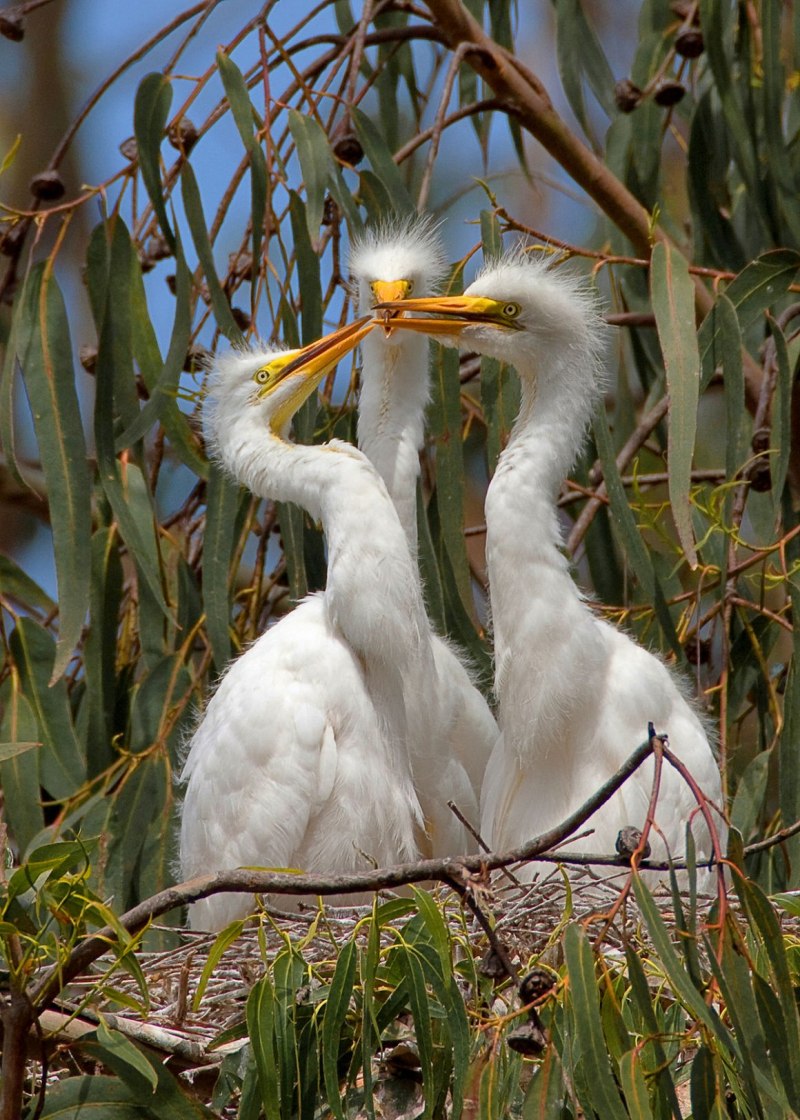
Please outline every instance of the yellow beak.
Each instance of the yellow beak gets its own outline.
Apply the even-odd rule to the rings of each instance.
[[[404,305],[403,310],[412,285],[409,280],[402,279],[393,281],[375,281],[370,285],[376,303],[396,302],[403,301]]]
[[[263,395],[276,385],[294,374],[302,374],[303,378],[320,381],[346,354],[353,350],[373,327],[375,323],[371,316],[365,316],[329,334],[305,347],[287,352],[270,363],[271,376],[269,383],[263,385],[259,395]]]
[[[451,334],[456,335],[469,326],[481,323],[499,328],[514,330],[521,328],[515,320],[518,311],[516,307],[483,297],[461,295],[417,298],[400,301],[383,301],[375,305],[375,313],[390,316],[398,311],[427,313],[438,318],[410,318],[407,314],[397,319],[392,318],[383,324],[385,328],[401,328],[431,334]],[[511,307],[515,314],[508,314]]]

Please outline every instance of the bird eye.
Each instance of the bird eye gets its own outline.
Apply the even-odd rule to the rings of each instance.
[[[414,283],[413,279],[409,279],[406,281],[407,289],[407,293],[409,294],[413,291],[414,287]]]
[[[255,372],[254,379],[259,384],[263,385],[267,383],[269,379],[269,372],[266,367],[262,367]]]
[[[519,316],[521,312],[521,308],[519,304],[511,302],[505,305],[503,309],[503,314],[509,318],[515,318]]]

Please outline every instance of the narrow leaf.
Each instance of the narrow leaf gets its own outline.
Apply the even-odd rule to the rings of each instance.
[[[764,311],[785,293],[800,268],[800,253],[787,249],[776,249],[763,254],[744,268],[727,286],[724,295],[734,307],[743,333],[761,317]],[[722,322],[715,316],[713,306],[701,325],[698,336],[702,367],[701,391],[706,388],[719,362],[719,344],[718,333],[722,328]]]
[[[352,113],[353,122],[364,150],[370,162],[373,172],[382,183],[388,192],[391,200],[391,209],[400,214],[410,213],[415,208],[400,172],[384,139],[375,123],[359,109],[353,108]]]
[[[79,740],[73,724],[66,684],[62,679],[51,685],[55,655],[55,645],[50,635],[30,618],[21,618],[10,639],[10,649],[19,672],[25,695],[35,712],[43,745],[39,755],[39,763],[42,782],[50,794],[57,799],[64,799],[76,792],[86,779],[86,765]]]
[[[89,602],[91,509],[89,475],[84,437],[73,374],[72,345],[63,297],[51,269],[44,263],[34,267],[26,280],[22,296],[24,311],[18,330],[19,358],[32,413],[48,496],[59,596],[59,632],[56,656],[52,666],[53,682],[62,676],[79,641]]]
[[[224,335],[234,344],[240,344],[243,339],[242,332],[234,320],[229,300],[223,291],[218,278],[197,181],[190,163],[185,162],[181,174],[181,185],[183,202],[193,241],[206,280],[212,307],[217,324]]]
[[[625,553],[637,579],[648,599],[652,601],[664,637],[681,663],[686,657],[667,606],[661,586],[653,568],[652,562],[638,529],[634,515],[628,503],[617,464],[605,414],[602,409],[595,414],[593,430],[598,456],[600,460],[610,502],[612,520],[619,534]]]
[[[237,513],[241,505],[242,492],[217,466],[212,466],[206,488],[206,520],[203,541],[203,599],[206,615],[206,625],[215,663],[220,672],[230,659],[231,653],[230,632],[230,566],[235,537]]]
[[[166,123],[172,99],[172,85],[161,73],[151,73],[142,80],[137,90],[134,108],[134,131],[137,144],[139,164],[144,184],[160,226],[169,245],[174,249],[175,239],[167,214],[160,172],[160,147],[164,137]]]
[[[342,1029],[350,1004],[356,973],[356,942],[351,937],[339,953],[326,1004],[322,1027],[322,1065],[328,1106],[337,1120],[345,1120],[339,1091],[338,1058]]]
[[[306,225],[311,246],[316,250],[319,246],[320,228],[323,215],[325,196],[329,175],[331,156],[328,139],[318,122],[312,117],[291,109],[288,114],[289,127],[297,149],[306,193]]]
[[[613,1078],[604,1040],[598,1004],[598,994],[592,952],[585,934],[579,925],[572,923],[567,928],[564,939],[564,952],[569,977],[574,1029],[582,1052],[583,1074],[590,1098],[585,1104],[591,1104],[591,1109],[606,1120],[625,1120],[626,1113]]]
[[[695,327],[694,288],[686,259],[667,242],[658,241],[653,249],[650,272],[653,307],[664,358],[670,402],[670,418],[668,442],[669,490],[673,516],[681,545],[692,568],[697,566],[690,498],[692,461],[696,434],[700,363]]]

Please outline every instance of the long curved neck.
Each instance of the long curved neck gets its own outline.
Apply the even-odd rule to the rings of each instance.
[[[557,492],[577,453],[592,407],[592,392],[581,391],[581,378],[559,378],[557,370],[548,371],[549,375],[535,378],[521,377],[521,409],[486,495],[487,560],[498,675],[502,674],[504,656],[537,641],[532,629],[546,630],[553,624],[552,613],[562,612],[572,604],[584,605],[570,575],[568,563],[561,551],[562,537],[555,504]]]
[[[296,445],[279,438],[256,417],[245,416],[217,451],[227,470],[257,496],[298,504],[323,525],[328,545],[328,574],[325,599],[330,618],[354,650],[368,661],[397,666],[418,656],[428,628],[414,563],[393,506],[381,480],[361,454],[345,445]]]
[[[396,509],[412,552],[416,552],[417,536],[416,505],[416,486],[419,473],[419,451],[424,441],[425,408],[428,398],[428,341],[422,336],[405,336],[402,341],[390,345],[376,329],[362,343],[363,368],[358,421],[358,444],[376,468],[383,479]]]

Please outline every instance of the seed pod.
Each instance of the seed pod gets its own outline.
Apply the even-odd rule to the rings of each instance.
[[[172,146],[186,156],[195,145],[199,137],[197,129],[193,122],[188,117],[181,117],[169,127],[167,134],[168,140]]]
[[[694,665],[702,665],[709,664],[711,660],[711,643],[710,639],[701,639],[698,641],[694,636],[684,643],[684,650],[688,663]]]
[[[615,84],[614,91],[615,102],[619,110],[624,113],[630,113],[634,111],[641,102],[643,97],[642,90],[629,79],[626,78],[619,81]]]
[[[30,182],[30,190],[34,197],[43,201],[51,201],[59,199],[65,194],[65,187],[59,172],[55,170],[46,170],[33,177]]]
[[[26,232],[28,223],[17,221],[12,224],[10,223],[0,226],[0,254],[11,257],[18,255],[22,245]]]
[[[131,161],[136,161],[138,158],[138,146],[135,137],[129,137],[119,145],[119,151],[125,158]]]
[[[89,375],[94,376],[95,372],[98,355],[98,350],[96,346],[85,344],[80,347],[79,354],[80,363]]]
[[[519,981],[519,997],[526,1004],[534,1002],[552,990],[555,984],[555,978],[548,970],[541,968],[533,968]]]
[[[704,50],[704,43],[703,34],[701,30],[694,28],[684,28],[678,34],[675,39],[675,47],[678,54],[686,58],[694,59],[702,54]]]
[[[193,343],[189,345],[182,369],[187,372],[193,372],[199,369],[206,367],[211,356],[209,351],[203,346],[197,343]]]
[[[505,966],[494,948],[490,946],[485,952],[478,966],[478,971],[483,975],[494,980],[503,980],[508,974]]]
[[[685,95],[686,91],[685,87],[679,82],[673,79],[664,79],[659,84],[654,93],[654,101],[659,105],[663,107],[670,107],[680,102]]]
[[[159,233],[148,240],[145,250],[145,256],[150,262],[155,263],[161,260],[169,258],[173,256],[173,252],[164,236]]]
[[[763,427],[756,430],[752,435],[751,446],[756,457],[750,466],[747,476],[751,489],[757,492],[767,492],[771,490],[772,484],[770,461],[768,457],[770,438],[770,429]]]
[[[625,826],[619,832],[615,844],[616,852],[629,862],[631,857],[637,849],[642,838],[642,834],[640,830],[632,826]],[[651,846],[647,840],[642,851],[642,858],[648,858],[651,853]]]
[[[508,1032],[506,1036],[506,1042],[509,1048],[526,1056],[538,1056],[546,1046],[546,1038],[540,1026],[532,1021],[528,1021]]]
[[[19,42],[24,38],[25,30],[24,16],[13,9],[0,14],[0,34],[12,41]]]
[[[322,226],[327,226],[336,225],[339,220],[339,209],[334,199],[328,193],[324,200],[323,214],[321,222]]]
[[[364,151],[360,141],[356,135],[350,132],[344,134],[336,140],[333,146],[333,153],[339,160],[352,166],[356,166],[364,158]]]
[[[251,316],[242,309],[232,305],[231,310],[232,316],[237,326],[244,332],[249,328],[252,322]]]

